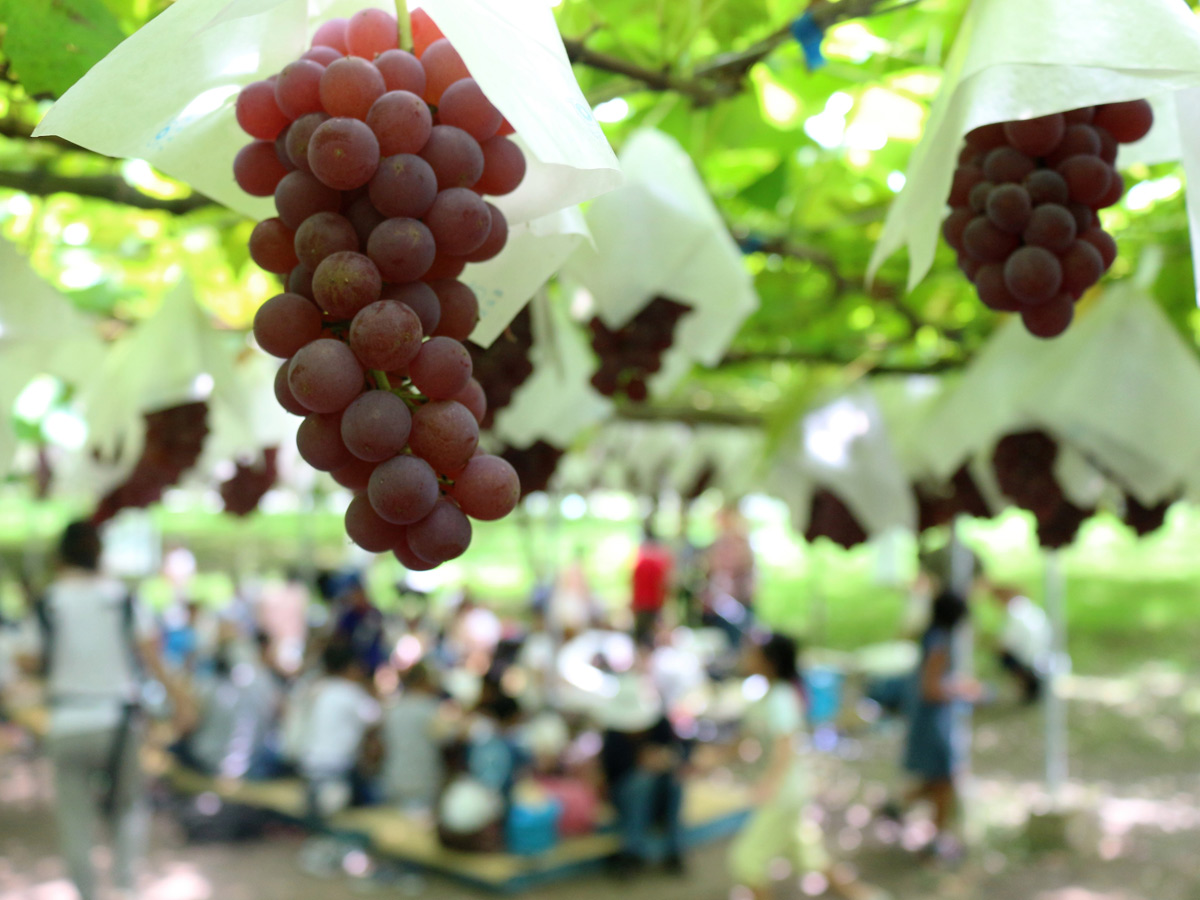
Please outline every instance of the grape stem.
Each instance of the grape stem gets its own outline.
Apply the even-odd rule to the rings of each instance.
[[[413,38],[411,21],[406,0],[395,0],[396,13],[398,29],[398,45],[399,49],[411,52],[413,48]]]
[[[386,373],[380,370],[370,370],[371,377],[377,388],[381,390],[392,390]]]

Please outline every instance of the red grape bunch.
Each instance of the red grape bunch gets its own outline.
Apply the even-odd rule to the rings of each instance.
[[[278,476],[277,460],[278,448],[273,446],[263,449],[261,461],[251,464],[240,461],[235,462],[235,472],[231,477],[220,485],[219,490],[224,506],[224,511],[236,517],[245,517],[255,510],[263,497],[276,483]]]
[[[1101,225],[1096,211],[1118,203],[1124,192],[1124,181],[1114,167],[1119,144],[1141,140],[1153,125],[1153,112],[1145,100],[1091,106],[1032,119],[982,126],[967,134],[948,200],[951,211],[943,225],[943,236],[957,254],[960,268],[974,284],[982,303],[997,311],[1019,312],[1028,331],[1045,339],[1063,333],[1073,319],[1074,303],[1110,268],[1117,255],[1116,243]]]
[[[365,9],[350,18],[327,21],[317,30],[310,49],[272,78],[245,86],[235,105],[239,125],[255,139],[236,155],[233,174],[241,187],[254,196],[274,196],[278,216],[258,223],[250,238],[250,255],[261,267],[286,279],[286,290],[261,306],[254,321],[254,335],[264,351],[287,360],[276,376],[275,393],[285,410],[305,417],[296,438],[301,457],[355,493],[344,520],[349,538],[370,552],[392,551],[409,569],[429,569],[465,553],[473,532],[468,518],[497,520],[515,509],[521,489],[512,465],[477,449],[487,401],[464,343],[480,314],[476,295],[458,279],[466,264],[496,257],[507,241],[507,220],[484,196],[509,194],[522,182],[527,164],[501,113],[489,102],[453,47],[422,10],[411,14],[415,53],[399,48],[396,18],[378,9]]]
[[[600,359],[600,367],[591,379],[592,387],[605,396],[623,394],[634,402],[643,402],[648,396],[647,378],[661,369],[662,355],[673,344],[677,323],[692,307],[658,295],[623,327],[615,331],[608,328],[597,316],[589,322],[593,348]]]
[[[528,305],[516,316],[503,335],[489,347],[485,349],[473,344],[468,345],[473,361],[475,377],[483,387],[486,396],[487,408],[481,427],[490,429],[495,412],[509,405],[517,389],[521,387],[533,372],[533,365],[530,356],[533,341],[532,318]]]
[[[198,461],[208,430],[207,419],[208,407],[204,401],[191,402],[145,414],[145,437],[142,452],[127,479],[102,498],[92,516],[92,521],[99,525],[126,508],[145,508],[159,501],[165,490],[178,482],[181,476]]]

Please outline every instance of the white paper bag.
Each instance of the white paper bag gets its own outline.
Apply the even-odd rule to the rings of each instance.
[[[251,198],[238,187],[232,176],[232,160],[249,139],[237,125],[233,107],[240,87],[278,71],[304,51],[319,22],[370,6],[394,11],[394,5],[378,0],[178,0],[113,51],[57,101],[35,131],[36,135],[58,135],[95,151],[117,157],[142,158],[208,196],[246,215],[262,219],[275,215],[272,198]],[[570,222],[550,218],[526,233],[520,228],[610,189],[621,181],[617,162],[576,83],[549,6],[537,0],[425,0],[426,9],[453,43],[487,95],[517,129],[530,160],[526,180],[513,194],[493,200],[514,227],[514,244],[531,237],[578,233]],[[553,274],[562,257],[556,248],[542,257],[525,253],[526,263],[521,269],[501,263],[470,266],[464,279],[520,300],[488,308],[480,335],[499,332],[524,301]]]
[[[1039,116],[1095,104],[1157,97],[1200,86],[1200,26],[1184,0],[974,0],[968,10],[945,68],[942,87],[933,106],[923,136],[911,158],[905,186],[892,205],[868,269],[868,280],[893,253],[907,246],[910,262],[908,289],[914,288],[925,276],[932,265],[956,162],[965,134],[982,125]],[[1177,124],[1185,135],[1200,126],[1184,115]],[[1193,220],[1193,235],[1200,231]]]

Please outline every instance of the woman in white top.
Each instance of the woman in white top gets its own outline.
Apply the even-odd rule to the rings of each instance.
[[[134,867],[145,833],[144,793],[139,758],[142,730],[138,713],[142,671],[162,682],[173,702],[178,726],[188,727],[193,714],[190,701],[165,672],[150,620],[138,613],[131,595],[121,583],[100,573],[101,542],[96,526],[80,521],[67,526],[59,545],[61,571],[40,602],[39,615],[43,624],[40,648],[30,647],[22,659],[25,668],[37,671],[39,657],[44,659],[51,713],[47,746],[55,771],[56,812],[63,856],[82,900],[93,900],[98,895],[90,857],[96,818],[106,818],[113,831],[113,877],[119,891],[130,892],[134,889]],[[98,796],[97,781],[105,788]]]
[[[759,642],[750,642],[745,658],[746,674],[766,679],[766,692],[748,708],[743,722],[744,738],[759,745],[751,796],[755,811],[731,847],[729,861],[732,876],[759,900],[771,896],[771,864],[780,858],[789,862],[797,872],[822,872],[834,892],[849,900],[876,900],[886,895],[875,888],[864,885],[832,863],[824,847],[819,825],[805,814],[813,793],[810,772],[799,746],[805,735],[803,697],[795,641],[783,635],[772,635]]]

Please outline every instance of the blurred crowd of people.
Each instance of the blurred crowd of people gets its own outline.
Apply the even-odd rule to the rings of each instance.
[[[614,809],[621,848],[610,862],[615,875],[627,876],[650,864],[685,871],[684,806],[690,780],[720,767],[735,767],[748,787],[753,814],[729,852],[730,871],[756,898],[769,895],[773,860],[790,857],[797,869],[821,872],[831,890],[848,899],[883,896],[832,860],[809,808],[817,788],[807,749],[809,695],[794,639],[758,628],[755,615],[756,560],[745,524],[734,510],[724,510],[711,546],[668,545],[647,525],[630,570],[628,602],[606,605],[589,587],[586,553],[579,551],[527,609],[504,619],[465,591],[439,616],[424,601],[407,604],[409,615],[379,610],[356,572],[323,572],[308,580],[294,571],[218,613],[183,597],[156,618],[146,612],[127,585],[100,572],[100,535],[87,523],[74,523],[62,536],[57,577],[34,596],[30,616],[3,641],[9,658],[45,680],[50,715],[46,749],[55,765],[57,807],[64,858],[83,900],[97,896],[90,854],[95,822],[112,825],[116,887],[129,893],[146,822],[146,793],[138,757],[151,715],[170,720],[172,754],[178,765],[207,776],[246,779],[301,778],[308,822],[321,827],[350,806],[379,805],[422,820],[446,847],[470,851],[542,852],[562,838],[596,830],[606,803]],[[935,577],[926,583],[932,615],[920,639],[920,663],[901,704],[911,715],[904,765],[918,786],[880,813],[897,818],[916,800],[930,800],[940,837],[950,831],[962,758],[960,708],[980,699],[982,690],[957,667],[955,634],[967,615],[965,599]],[[1048,645],[1041,610],[1010,588],[997,589],[1009,616],[1000,657],[1030,703],[1039,696]],[[311,872],[338,871],[347,849],[334,838],[308,843],[300,863]]]

